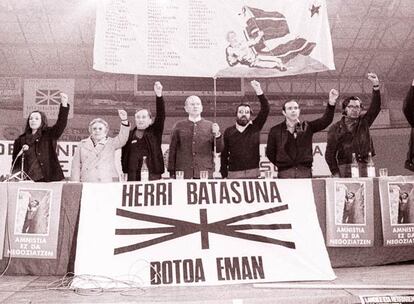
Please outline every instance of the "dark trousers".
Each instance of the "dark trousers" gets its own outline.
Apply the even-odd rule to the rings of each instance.
[[[342,164],[344,165],[339,165],[340,177],[352,177],[351,172],[351,164]],[[367,164],[365,163],[358,163],[359,167],[359,177],[367,177]]]
[[[312,168],[301,166],[297,166],[299,167],[292,167],[287,169],[283,169],[278,171],[278,178],[286,179],[289,178],[312,178]]]
[[[141,181],[141,175],[140,171],[135,171],[137,172],[128,173],[128,181]],[[160,180],[161,178],[161,174],[157,174],[149,173],[149,179],[150,181],[155,180]]]

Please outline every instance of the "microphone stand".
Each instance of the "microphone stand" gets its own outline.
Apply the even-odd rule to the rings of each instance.
[[[25,151],[23,151],[23,153],[21,155],[21,169],[20,171],[13,174],[7,178],[4,182],[14,182],[29,181],[33,181],[30,177],[24,170],[24,159]],[[12,172],[17,159],[17,157],[12,165],[11,172]]]

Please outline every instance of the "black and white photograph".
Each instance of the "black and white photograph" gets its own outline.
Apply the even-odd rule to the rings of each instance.
[[[23,188],[18,190],[15,224],[15,234],[29,234],[48,235],[49,233],[50,218],[51,198],[51,191],[49,190],[25,189]]]
[[[0,0],[0,303],[146,303],[197,304],[352,303],[377,300],[404,303],[413,299],[414,274],[414,0]]]

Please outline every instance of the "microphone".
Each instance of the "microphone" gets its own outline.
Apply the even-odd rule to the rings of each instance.
[[[19,152],[16,157],[17,158],[23,154],[23,153],[29,149],[29,146],[26,144],[24,144]]]

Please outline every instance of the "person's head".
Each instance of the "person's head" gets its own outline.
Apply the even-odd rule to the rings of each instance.
[[[400,194],[400,198],[403,199],[407,199],[408,197],[408,193],[407,192],[403,192]]]
[[[244,6],[243,5],[241,14],[245,19],[246,20],[247,20],[254,17],[254,16],[249,7],[248,6]]]
[[[149,127],[149,126],[152,122],[152,117],[151,113],[148,109],[142,108],[138,109],[137,110],[134,116],[135,116],[135,120],[136,126],[138,130],[144,130]]]
[[[27,121],[25,129],[25,133],[32,133],[43,129],[48,126],[46,114],[43,112],[35,110],[31,112],[27,119]]]
[[[89,132],[91,136],[94,140],[99,141],[105,138],[107,135],[109,131],[109,127],[108,123],[104,120],[100,118],[97,118],[92,120],[89,124]]]
[[[282,107],[282,112],[286,119],[291,122],[295,122],[299,119],[300,113],[300,108],[298,102],[294,100],[289,100],[284,103]]]
[[[32,209],[37,207],[37,205],[38,207],[40,203],[39,201],[34,199],[30,199],[29,204],[29,208]]]
[[[353,199],[355,197],[355,193],[351,191],[348,191],[346,194],[346,198],[349,199]]]
[[[361,100],[357,97],[356,96],[352,96],[345,99],[342,104],[343,114],[344,115],[349,118],[357,118],[360,116],[362,108],[362,104]]]
[[[185,110],[189,115],[190,116],[195,117],[200,116],[203,110],[203,108],[201,100],[198,96],[190,96],[186,99],[185,104]]]
[[[226,38],[228,42],[231,45],[229,46],[235,47],[238,43],[238,39],[237,34],[233,31],[229,31],[226,36]]]
[[[252,111],[250,105],[246,103],[240,103],[242,104],[238,105],[236,112],[236,121],[238,125],[244,126],[248,124],[251,119]]]

